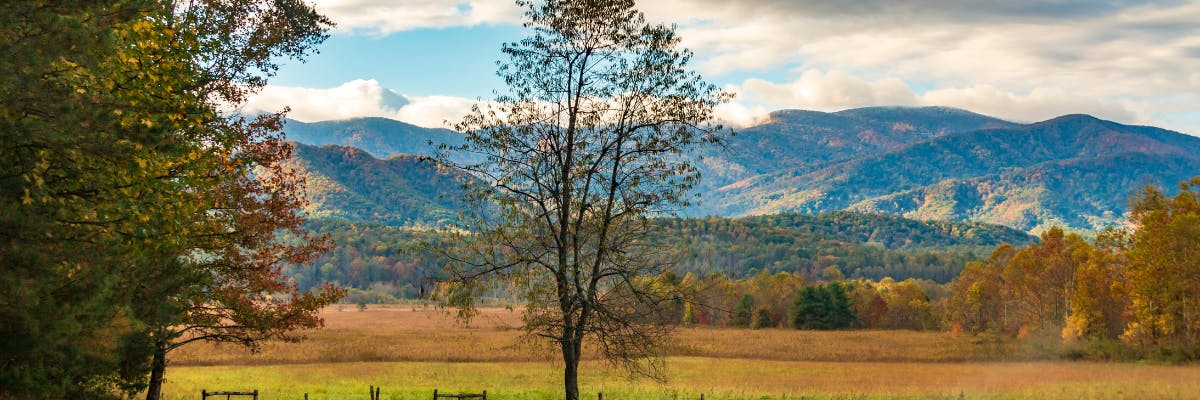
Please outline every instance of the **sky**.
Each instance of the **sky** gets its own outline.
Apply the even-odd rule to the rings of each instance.
[[[770,111],[788,109],[831,111],[870,106],[951,106],[1018,122],[1034,122],[1079,112],[1127,124],[1152,125],[1200,136],[1200,1],[1034,0],[641,0],[638,5],[649,21],[675,24],[685,46],[696,54],[690,67],[737,96],[717,110],[718,116],[736,127],[762,122]],[[387,117],[427,127],[444,127],[462,117],[473,103],[490,99],[504,84],[494,75],[501,45],[525,37],[521,9],[510,0],[316,0],[315,8],[338,24],[327,41],[303,62],[286,61],[269,85],[245,105],[245,111],[274,111],[288,105],[291,118],[306,122],[367,116]]]

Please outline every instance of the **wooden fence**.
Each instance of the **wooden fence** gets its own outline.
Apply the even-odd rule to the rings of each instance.
[[[256,389],[251,392],[223,391],[208,392],[207,390],[202,389],[202,400],[207,400],[208,397],[214,397],[225,396],[226,400],[230,400],[234,396],[238,396],[251,397],[255,400],[258,400],[259,391]]]
[[[437,400],[441,398],[452,398],[460,400],[467,399],[476,399],[487,400],[487,391],[485,390],[480,394],[451,394],[439,393],[437,389],[435,389],[433,395],[433,400]]]

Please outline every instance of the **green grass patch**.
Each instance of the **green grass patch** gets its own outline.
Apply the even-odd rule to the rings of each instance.
[[[668,382],[660,383],[644,379],[631,381],[601,364],[585,363],[580,382],[584,398],[596,398],[596,393],[603,392],[605,399],[640,399],[663,400],[698,399],[702,392],[707,399],[928,399],[1132,399],[1187,398],[1200,392],[1200,366],[1177,366],[1116,363],[1070,362],[974,363],[851,362],[776,361],[682,357],[668,360]],[[410,362],[354,362],[309,364],[170,367],[165,392],[167,399],[197,399],[201,390],[260,390],[262,400],[303,399],[306,392],[310,399],[366,399],[368,386],[380,386],[383,399],[431,399],[434,388],[444,393],[488,391],[489,399],[561,399],[561,369],[552,363],[536,362],[482,363]]]

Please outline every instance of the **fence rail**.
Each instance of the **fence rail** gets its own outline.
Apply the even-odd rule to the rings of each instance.
[[[256,389],[250,392],[238,391],[219,391],[209,392],[206,390],[202,389],[202,400],[206,400],[210,397],[214,397],[225,396],[226,400],[230,400],[234,396],[252,397],[254,400],[258,400],[259,391]]]
[[[472,394],[468,393],[460,394],[451,394],[439,393],[437,389],[434,389],[433,400],[436,400],[444,398],[452,398],[461,400],[466,399],[476,399],[487,400],[487,392],[486,390],[479,394]]]

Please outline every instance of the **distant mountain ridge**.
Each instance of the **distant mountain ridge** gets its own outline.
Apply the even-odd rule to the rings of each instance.
[[[1124,125],[1083,115],[1069,115],[1033,124],[1006,128],[985,129],[947,134],[898,148],[832,162],[813,169],[783,169],[760,175],[719,189],[706,199],[719,215],[761,214],[790,211],[813,213],[836,210],[851,210],[888,213],[923,219],[971,220],[997,223],[1036,232],[1054,225],[1093,231],[1122,221],[1128,195],[1148,184],[1169,187],[1200,172],[1200,139],[1159,128]]]
[[[385,118],[375,117],[366,117],[342,120],[326,121],[307,123],[294,120],[287,120],[283,129],[288,140],[311,145],[325,145],[329,144],[360,148],[378,159],[400,154],[431,156],[437,144],[458,144],[462,142],[461,135],[453,130],[436,128],[426,128]]]
[[[335,145],[314,146],[297,143],[291,166],[305,175],[308,181],[309,213],[311,217],[337,217],[353,221],[372,222],[395,226],[438,226],[453,220],[461,209],[461,185],[452,172],[437,168],[436,163],[426,157],[402,154],[379,159],[358,148]]]
[[[706,158],[720,161],[703,163],[706,188],[716,188],[750,177],[785,170],[808,170],[827,163],[900,148],[908,145],[955,132],[992,128],[1006,128],[1020,125],[963,110],[943,107],[870,107],[830,113],[802,110],[783,110],[772,112],[766,122],[740,130],[728,140],[725,151],[709,151],[704,154]]]
[[[830,113],[799,110],[775,111],[763,124],[743,129],[729,139],[726,148],[704,150],[698,164],[704,177],[699,191],[702,205],[685,210],[685,216],[742,216],[794,212],[813,214],[842,210],[896,215],[923,220],[975,221],[1001,224],[1035,233],[1054,225],[1093,232],[1124,221],[1128,196],[1147,184],[1172,190],[1178,182],[1200,174],[1200,138],[1153,127],[1129,126],[1084,115],[1068,115],[1032,124],[1019,124],[953,108],[870,107]],[[428,143],[461,143],[461,136],[451,130],[422,128],[380,117],[313,123],[289,122],[285,129],[289,139],[305,143],[362,146],[377,157],[405,154],[430,155],[433,149]],[[358,198],[371,198],[365,191]]]

